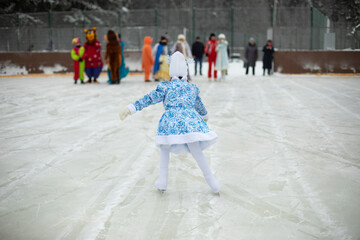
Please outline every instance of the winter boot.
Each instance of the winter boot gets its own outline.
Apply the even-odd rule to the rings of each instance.
[[[99,84],[99,83],[96,78],[95,78],[93,82],[93,83],[98,84]]]
[[[81,80],[81,84],[84,84],[84,82],[85,81]]]
[[[78,79],[74,80],[74,84],[77,84],[77,80]]]
[[[88,81],[84,82],[87,84],[91,84],[92,83],[92,79],[90,78],[89,77]]]

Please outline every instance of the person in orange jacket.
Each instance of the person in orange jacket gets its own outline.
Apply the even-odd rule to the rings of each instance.
[[[144,44],[142,50],[142,69],[144,70],[145,74],[145,82],[150,82],[150,77],[151,69],[154,64],[154,60],[152,54],[152,47],[151,49],[152,38],[148,36],[145,36],[144,40]]]

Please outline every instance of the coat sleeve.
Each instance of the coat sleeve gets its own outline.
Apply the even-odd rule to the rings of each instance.
[[[216,46],[215,51],[218,52],[219,52],[222,47],[221,43],[218,43]]]
[[[190,59],[192,57],[192,53],[189,45],[186,41],[185,45],[186,43],[186,46],[187,55]]]
[[[107,44],[104,58],[105,63],[107,61],[109,57],[109,52],[108,54],[109,50],[109,46]]]
[[[79,52],[79,56],[80,58],[84,58],[85,56],[85,48],[84,47],[80,47]]]
[[[201,49],[200,53],[201,51],[201,57],[204,53],[204,51],[205,47],[202,43],[201,45]]]
[[[200,92],[198,88],[197,89],[197,96],[195,102],[195,110],[201,115],[203,119],[207,119],[208,118],[208,114],[207,110],[202,102],[201,97],[200,99],[199,94]]]
[[[159,83],[156,89],[156,90],[151,91],[150,93],[146,95],[142,98],[138,100],[133,104],[132,104],[134,108],[132,110],[130,106],[129,108],[130,110],[133,115],[136,111],[140,111],[144,108],[150,106],[148,105],[153,105],[155,104],[163,101],[165,97],[167,88],[166,87],[165,83]]]
[[[246,60],[248,60],[249,56],[249,49],[250,48],[246,47],[245,56]]]
[[[204,48],[204,51],[207,55],[208,53],[209,48],[208,50],[209,46],[208,42],[207,41]]]
[[[155,57],[157,53],[157,48],[158,50],[159,43],[156,43],[152,50],[152,55]]]
[[[76,53],[74,49],[72,49],[71,52],[71,56],[73,60],[78,61],[79,59],[79,57]]]
[[[173,54],[176,50],[176,48],[177,42],[175,42],[171,49],[171,54]]]
[[[151,46],[148,46],[146,50],[146,54],[147,56],[150,60],[151,65],[154,65],[154,60],[152,54],[152,50]]]

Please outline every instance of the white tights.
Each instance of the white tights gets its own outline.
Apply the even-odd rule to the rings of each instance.
[[[190,152],[196,161],[202,172],[206,181],[214,193],[218,193],[220,189],[219,183],[218,182],[213,175],[211,171],[207,161],[204,155],[201,150],[199,142],[192,143],[187,144],[189,148]],[[162,147],[160,155],[160,175],[158,179],[155,183],[156,187],[161,190],[166,190],[168,181],[168,168],[170,156],[170,151],[169,147]]]

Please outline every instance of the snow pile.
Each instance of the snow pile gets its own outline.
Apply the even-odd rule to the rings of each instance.
[[[316,71],[321,71],[321,67],[315,64],[307,63],[308,64],[304,64],[303,67],[305,69],[307,69],[311,71],[311,72]]]
[[[56,72],[60,72],[66,70],[67,70],[67,68],[62,66],[59,64],[55,64],[55,66],[53,67],[48,67],[40,66],[39,69],[43,71],[46,74],[52,74]]]
[[[25,67],[21,67],[10,62],[11,61],[7,61],[3,63],[0,63],[0,75],[13,75],[24,74],[28,74],[28,72]]]

